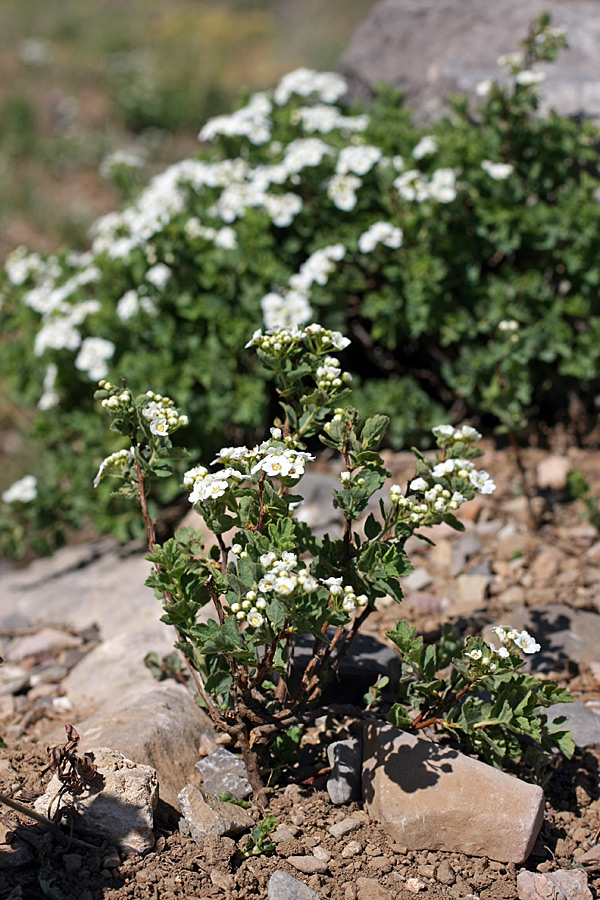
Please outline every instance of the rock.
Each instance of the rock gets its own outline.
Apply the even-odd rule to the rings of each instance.
[[[211,883],[225,892],[231,892],[235,887],[235,882],[233,877],[231,874],[222,872],[218,869],[213,869],[210,874]]]
[[[201,843],[207,835],[236,835],[254,826],[254,821],[246,810],[231,803],[223,802],[213,795],[193,785],[188,784],[179,794],[178,798],[181,810],[192,837],[196,843]]]
[[[423,567],[418,567],[409,575],[401,580],[403,589],[407,594],[414,591],[420,591],[430,586],[433,582],[433,578],[429,572]]]
[[[423,615],[429,615],[438,616],[445,612],[449,604],[448,597],[422,592],[413,592],[405,597],[403,602],[405,606],[409,606],[416,610]]]
[[[30,657],[43,658],[53,657],[63,650],[81,647],[81,639],[65,631],[50,627],[44,627],[35,633],[17,638],[11,644],[7,656],[8,661],[18,663]]]
[[[588,886],[588,876],[582,869],[576,870],[560,870],[550,873],[539,873],[524,871],[517,875],[517,887],[519,900],[592,900],[593,896]]]
[[[27,686],[29,682],[29,672],[19,666],[3,664],[0,668],[0,696],[10,696],[17,693]]]
[[[567,716],[567,722],[564,729],[571,731],[576,746],[581,749],[600,747],[600,716],[591,709],[578,701],[571,703],[557,703],[547,709],[546,714],[550,723],[560,716]]]
[[[332,855],[330,851],[325,848],[318,845],[313,848],[313,856],[317,859],[322,861],[326,863],[330,861]]]
[[[513,609],[505,620],[493,624],[506,625],[520,630],[524,629],[534,636],[542,650],[530,659],[532,670],[550,670],[557,671],[569,661],[590,663],[597,660],[600,641],[600,617],[598,613],[575,609],[555,602],[541,607],[522,607]]]
[[[74,795],[67,791],[65,795],[82,817],[81,822],[86,829],[98,831],[125,850],[143,853],[154,846],[153,813],[158,800],[158,780],[156,772],[152,767],[135,763],[116,750],[105,748],[96,748],[86,752],[85,756],[93,762],[99,775],[83,793]],[[64,787],[55,774],[47,786],[45,794],[36,800],[34,805],[37,812],[47,816],[49,809],[56,809],[56,796]]]
[[[405,887],[409,892],[417,894],[427,886],[419,879],[413,876],[412,878],[408,878],[405,884]]]
[[[150,678],[144,686],[132,689],[104,706],[96,715],[82,721],[75,717],[74,722],[84,742],[111,746],[138,762],[152,766],[158,773],[161,799],[177,808],[178,793],[189,780],[197,759],[195,749],[202,733],[210,724],[208,717],[197,705],[187,687],[171,682],[159,683]]]
[[[62,863],[67,874],[72,874],[81,868],[82,860],[81,854],[75,853],[65,853],[62,858]]]
[[[307,886],[293,877],[277,869],[268,881],[268,900],[320,900],[319,895]]]
[[[357,738],[351,738],[347,740],[334,742],[328,746],[327,751],[328,759],[333,770],[327,782],[327,790],[332,803],[336,805],[342,805],[360,797],[362,757],[362,741]]]
[[[561,556],[554,552],[545,550],[539,553],[533,561],[530,567],[530,571],[536,581],[545,584],[552,581],[557,575],[560,569],[562,560]]]
[[[536,470],[536,476],[538,487],[543,490],[548,489],[558,491],[566,489],[568,471],[571,469],[571,465],[567,457],[555,455],[551,455],[543,458],[538,464]]]
[[[204,759],[194,764],[201,773],[203,778],[203,785],[206,790],[215,795],[228,791],[239,799],[244,799],[252,794],[252,789],[248,781],[246,768],[243,760],[236,756],[225,748],[220,747]]]
[[[438,867],[435,876],[437,881],[446,885],[452,885],[455,881],[455,871],[447,860],[443,860]]]
[[[566,27],[569,49],[561,52],[556,62],[535,67],[549,75],[543,87],[542,109],[555,108],[562,114],[600,116],[600,62],[596,50],[600,36],[600,21],[596,5],[585,0],[530,0],[526,4],[516,0],[500,0],[473,5],[460,0],[384,0],[374,6],[370,14],[356,32],[338,67],[350,84],[350,100],[369,100],[377,83],[386,82],[403,90],[407,107],[415,110],[419,124],[433,122],[449,110],[444,98],[457,92],[474,95],[477,84],[489,77],[506,80],[505,70],[498,69],[496,61],[499,56],[516,50],[528,31],[531,21],[542,12],[550,12],[555,26]]]
[[[600,869],[600,845],[596,844],[579,856],[577,860],[578,864],[584,865],[588,869],[591,871],[595,871]]]
[[[9,845],[4,845],[0,847],[0,872],[7,870],[17,869],[30,864],[34,857],[34,852],[31,846],[27,843],[18,839],[13,839]]]
[[[276,843],[281,843],[285,841],[292,840],[299,831],[294,826],[293,830],[283,827],[279,827],[270,833],[270,839]]]
[[[329,832],[334,838],[338,839],[354,831],[360,827],[361,823],[352,818],[348,817],[328,828]]]
[[[357,900],[392,900],[392,896],[389,891],[379,884],[379,882],[369,878],[361,877],[356,880],[357,896]]]
[[[393,840],[413,850],[428,849],[486,857],[503,862],[522,863],[531,852],[543,820],[544,796],[541,788],[512,777],[450,748],[401,731],[390,726],[368,723],[364,731],[363,776],[363,798],[370,816],[380,823]]]
[[[354,840],[350,840],[343,848],[341,854],[342,858],[346,859],[356,857],[362,850],[362,844]]]
[[[327,863],[324,861],[313,856],[289,856],[286,861],[299,871],[307,875],[320,874],[325,874],[328,869]]]
[[[480,540],[473,531],[463,535],[454,542],[452,548],[452,560],[450,570],[451,577],[455,577],[462,572],[467,561],[471,557],[481,552],[482,546]]]
[[[303,476],[298,492],[303,497],[303,501],[296,515],[299,520],[307,523],[318,537],[323,537],[327,532],[331,536],[341,535],[344,519],[339,509],[333,508],[333,490],[340,490],[340,482],[338,478],[323,472],[309,472]]]
[[[454,613],[463,614],[475,611],[484,607],[487,589],[491,580],[490,576],[484,575],[462,574],[457,579],[457,592],[455,597],[451,604],[451,608]]]

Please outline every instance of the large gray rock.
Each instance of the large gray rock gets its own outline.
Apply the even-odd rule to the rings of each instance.
[[[197,706],[190,692],[183,686],[172,682],[158,683],[148,678],[147,683],[116,695],[111,703],[105,703],[94,716],[81,720],[70,715],[69,720],[74,721],[82,739],[82,746],[93,744],[113,747],[137,762],[152,766],[158,773],[161,799],[177,809],[177,797],[182,788],[191,778],[197,758],[197,750],[203,734],[211,725],[207,715]]]
[[[153,825],[153,813],[158,800],[158,780],[156,772],[152,767],[138,764],[112,749],[96,748],[85,753],[97,768],[98,777],[80,794],[74,795],[67,791],[64,798],[81,816],[81,824],[88,830],[97,830],[124,849],[142,853],[152,848],[154,844]],[[56,774],[49,783],[44,794],[35,801],[35,810],[42,815],[48,815],[49,809],[53,814],[57,805],[56,796],[64,787]]]
[[[410,849],[439,850],[489,858],[503,862],[523,863],[530,854],[543,822],[544,794],[540,787],[523,782],[444,745],[437,744],[386,725],[367,724],[364,733],[363,770],[363,798],[371,817],[378,821],[397,843]]]
[[[538,67],[549,75],[543,87],[547,105],[564,114],[587,114],[593,117],[600,117],[600,6],[589,0],[492,0],[480,0],[476,3],[465,0],[381,0],[358,29],[338,68],[348,78],[352,98],[368,100],[377,82],[386,82],[402,89],[408,107],[415,111],[417,120],[423,123],[434,121],[449,110],[444,98],[453,93],[473,93],[478,83],[487,78],[500,76],[495,62],[498,56],[518,49],[518,44],[526,35],[530,22],[542,12],[550,12],[554,25],[566,28],[570,50],[562,52],[555,63]]]

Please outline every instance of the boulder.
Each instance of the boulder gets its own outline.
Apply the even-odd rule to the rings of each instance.
[[[367,723],[364,733],[363,769],[363,798],[369,813],[398,844],[413,850],[435,850],[485,857],[504,862],[522,863],[530,854],[543,822],[544,796],[542,789],[501,772],[452,748],[399,730],[391,726]]]
[[[137,764],[114,749],[96,748],[84,754],[97,767],[97,775],[88,788],[81,793],[73,794],[67,790],[63,798],[81,815],[80,824],[87,830],[98,831],[125,850],[143,853],[154,846],[153,815],[158,799],[158,777],[153,767]],[[55,774],[48,785],[44,794],[35,801],[35,811],[46,816],[56,810],[57,795],[65,787]]]
[[[550,107],[565,115],[600,116],[600,57],[597,51],[600,40],[600,8],[587,0],[527,0],[480,0],[476,4],[458,0],[381,0],[359,27],[337,68],[349,80],[351,100],[370,101],[376,83],[386,82],[400,89],[419,124],[428,124],[450,110],[445,98],[457,93],[474,95],[478,84],[489,77],[501,80],[504,71],[497,68],[496,61],[499,56],[517,50],[520,41],[526,36],[531,21],[543,12],[550,12],[554,26],[566,28],[569,49],[560,53],[556,62],[535,67],[549,76],[543,86],[542,111]]]

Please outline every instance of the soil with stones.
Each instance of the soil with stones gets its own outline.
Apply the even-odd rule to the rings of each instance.
[[[147,856],[124,855],[96,834],[88,834],[76,822],[56,830],[47,829],[7,807],[0,805],[0,900],[48,898],[59,900],[124,900],[128,898],[206,900],[267,900],[269,877],[279,869],[312,888],[319,897],[335,900],[405,900],[416,895],[433,900],[476,897],[486,900],[514,900],[518,895],[516,877],[523,869],[542,872],[573,868],[589,849],[599,847],[595,860],[585,866],[593,898],[600,895],[600,749],[578,750],[572,760],[552,759],[546,774],[546,812],[541,835],[524,867],[444,852],[409,851],[393,842],[356,802],[343,807],[332,806],[325,788],[328,773],[326,749],[332,740],[347,737],[355,721],[324,715],[306,732],[298,762],[285,772],[271,794],[267,811],[276,817],[275,849],[270,854],[244,857],[247,834],[239,838],[209,837],[200,845],[178,830],[179,812],[160,802],[155,821],[156,846]],[[559,463],[551,485],[542,470],[548,456],[534,449],[524,454],[533,505],[519,492],[521,483],[515,460],[506,450],[486,453],[485,464],[499,485],[495,495],[475,501],[465,511],[466,534],[477,536],[466,555],[448,530],[439,528],[434,549],[416,548],[415,565],[422,570],[421,582],[408,583],[402,613],[426,635],[435,635],[444,621],[453,621],[465,630],[477,631],[490,620],[510,623],[510,612],[517,606],[543,606],[553,602],[594,612],[600,612],[600,534],[586,521],[583,503],[571,501],[562,487]],[[0,793],[30,808],[51,776],[45,736],[63,715],[51,699],[61,694],[59,681],[0,702],[0,734],[11,735],[0,753]],[[600,646],[596,662],[561,661],[550,674],[591,708],[600,707]],[[593,496],[600,496],[600,458],[595,452],[568,451],[569,468],[579,468],[591,484]],[[484,609],[468,612],[463,578],[488,572]],[[399,618],[397,606],[382,602],[371,627],[381,637]],[[401,484],[411,465],[402,453],[386,460]],[[331,835],[331,826],[350,816],[355,828],[341,839]],[[519,772],[530,781],[533,773]]]

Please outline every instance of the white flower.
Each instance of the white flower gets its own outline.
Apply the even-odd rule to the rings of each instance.
[[[54,388],[58,372],[57,364],[51,363],[47,367],[43,382],[43,393],[38,403],[38,408],[44,412],[56,406],[59,401],[59,396]]]
[[[328,144],[317,138],[303,138],[291,142],[286,149],[283,164],[289,174],[296,174],[302,171],[306,167],[314,167],[320,165],[324,157],[332,154],[332,149]]]
[[[517,68],[523,64],[524,56],[521,51],[516,51],[511,53],[505,54],[497,58],[497,65],[501,67],[511,68],[512,69]]]
[[[419,160],[427,156],[433,155],[437,150],[437,142],[433,136],[428,135],[423,137],[414,148],[412,154],[415,160]]]
[[[455,459],[449,459],[435,465],[432,471],[432,477],[437,478],[443,477],[450,474],[454,471],[455,467]]]
[[[291,290],[282,295],[272,292],[264,296],[260,302],[266,327],[270,329],[299,326],[312,319],[312,309],[305,295],[298,291]]]
[[[428,486],[427,482],[421,477],[412,480],[410,484],[410,489],[414,491],[422,491],[427,490]]]
[[[116,347],[112,342],[102,338],[96,337],[89,337],[84,339],[75,362],[76,368],[86,373],[92,381],[98,381],[104,378],[108,372],[107,360],[113,357]]]
[[[435,171],[430,179],[429,188],[429,193],[431,198],[441,203],[451,203],[456,197],[456,191],[455,186],[456,178],[454,170],[447,168],[442,168]]]
[[[138,295],[136,291],[132,289],[124,294],[117,303],[116,311],[118,316],[121,321],[127,321],[137,314],[140,305]]]
[[[171,275],[171,269],[163,263],[158,263],[146,271],[146,280],[160,290],[164,288]]]
[[[502,658],[509,658],[510,654],[508,648],[504,646],[500,646],[497,650],[493,643],[490,643],[490,649],[497,655]]]
[[[455,431],[454,426],[445,424],[439,425],[432,428],[433,434],[437,437],[446,437],[453,438]]]
[[[491,92],[494,83],[492,79],[488,78],[478,83],[475,88],[475,92],[477,96],[483,98],[488,96]]]
[[[297,584],[297,580],[295,577],[288,575],[279,575],[273,582],[273,588],[274,592],[282,596],[288,596],[293,593]]]
[[[342,577],[330,577],[321,581],[324,586],[328,587],[331,595],[336,596],[343,592],[342,583]]]
[[[514,170],[514,165],[507,163],[495,163],[488,160],[483,160],[481,163],[481,167],[493,180],[505,180]]]
[[[343,211],[351,211],[355,207],[357,201],[356,190],[360,187],[362,182],[357,176],[348,174],[345,175],[337,174],[331,178],[327,184],[327,195],[332,201],[337,208]]]
[[[37,478],[32,475],[27,475],[12,484],[9,488],[2,493],[2,499],[4,503],[8,504],[17,503],[28,503],[36,499],[37,495]]]
[[[471,426],[464,425],[455,432],[455,437],[462,440],[471,441],[476,441],[481,440],[482,436],[476,429]]]
[[[472,470],[469,474],[469,479],[474,487],[482,494],[490,494],[494,492],[496,488],[496,485],[490,475],[484,470]]]
[[[107,468],[122,469],[130,463],[133,459],[133,450],[122,449],[110,455],[102,461],[93,482],[93,487],[96,488],[102,479]]]
[[[251,609],[247,615],[247,620],[249,625],[254,628],[258,628],[261,627],[265,620],[264,615],[256,609]]]
[[[465,653],[465,657],[466,656],[476,661],[480,660],[482,657],[482,651],[479,649],[475,649],[473,650]]]
[[[522,70],[515,75],[515,83],[524,86],[530,86],[538,84],[544,81],[546,77],[545,73],[539,72],[535,72],[531,70]]]
[[[526,654],[530,654],[538,652],[541,648],[540,644],[537,643],[534,638],[525,631],[521,631],[514,640],[514,641],[519,648]]]

